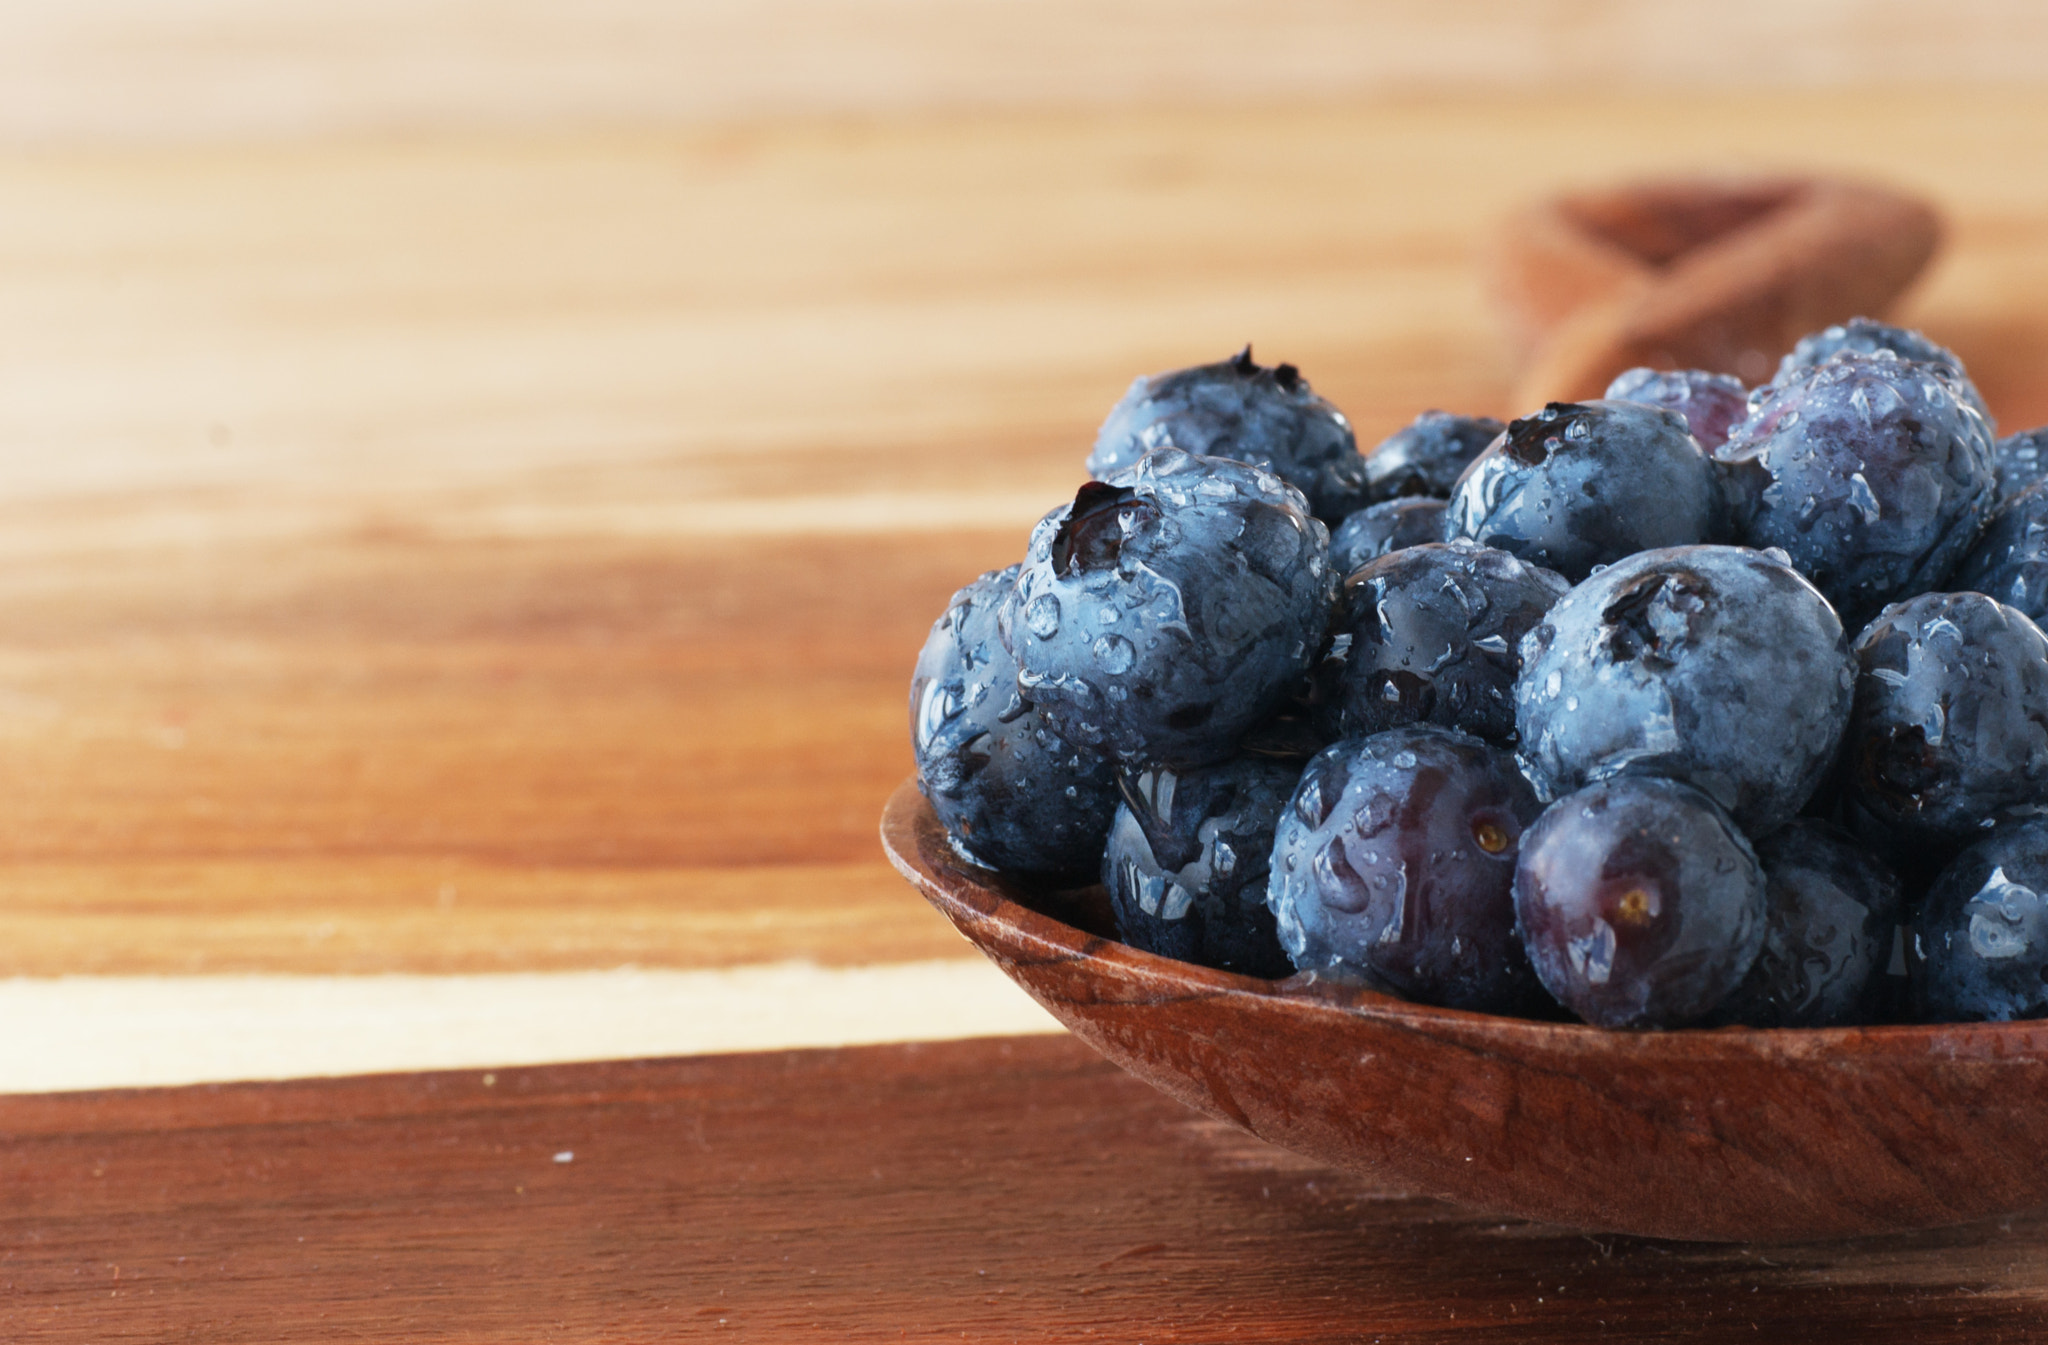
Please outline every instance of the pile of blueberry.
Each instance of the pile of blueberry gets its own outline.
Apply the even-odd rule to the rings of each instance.
[[[1364,456],[1346,419],[1291,367],[1236,358],[1138,380],[1108,416],[1086,465],[1094,478],[1036,526],[1023,562],[969,583],[931,630],[910,690],[919,782],[963,859],[1052,887],[1105,886],[1123,940],[1153,952],[1257,977],[1313,972],[1445,1007],[1637,1028],[1740,1024],[1769,1027],[2048,1017],[2048,636],[2048,429],[1997,440],[1986,408],[1955,355],[1918,334],[1860,319],[1802,340],[1763,387],[1700,371],[1631,370],[1594,402],[1551,405],[1510,423],[1430,412]]]

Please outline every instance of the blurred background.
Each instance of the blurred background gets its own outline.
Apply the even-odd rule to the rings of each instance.
[[[1371,444],[1427,408],[1512,415],[1513,358],[1480,261],[1512,209],[1558,190],[1684,172],[1820,171],[1865,176],[1927,197],[1947,218],[1945,249],[1895,311],[1962,355],[2008,433],[2048,417],[2048,9],[2028,0],[1677,0],[1156,2],[1152,0],[357,0],[13,0],[0,15],[0,780],[0,976],[411,975],[907,965],[966,951],[878,856],[876,816],[910,766],[902,702],[916,648],[953,588],[1020,555],[1027,526],[1075,487],[1097,421],[1134,376],[1234,352],[1295,362]]]

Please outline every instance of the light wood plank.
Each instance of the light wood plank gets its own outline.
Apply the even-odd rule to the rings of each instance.
[[[1501,412],[1511,369],[1475,265],[1489,229],[1514,202],[1559,184],[1685,164],[1835,163],[1929,192],[1952,214],[1953,245],[1907,311],[1966,357],[2009,424],[2048,421],[2048,180],[2010,167],[2048,159],[2048,99],[1956,90],[1937,95],[1599,98],[762,127],[742,132],[319,141],[263,148],[141,147],[0,155],[0,699],[0,972],[440,972],[645,965],[706,968],[797,955],[835,964],[942,956],[957,945],[876,856],[874,818],[908,765],[902,696],[917,643],[955,585],[1017,556],[1029,521],[1072,489],[1096,418],[1134,374],[1220,354],[1245,338],[1302,366],[1375,439],[1428,405]]]

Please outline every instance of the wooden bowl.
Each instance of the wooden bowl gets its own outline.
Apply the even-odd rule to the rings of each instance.
[[[1197,1109],[1303,1155],[1357,1171],[1385,1188],[1587,1229],[1696,1240],[1802,1240],[1929,1228],[2048,1204],[2048,1022],[1824,1029],[1629,1033],[1432,1008],[1303,976],[1268,982],[1149,955],[1069,922],[1103,928],[1100,917],[960,860],[912,780],[893,795],[882,817],[882,842],[896,867],[974,944],[1078,1036],[1123,1068]]]

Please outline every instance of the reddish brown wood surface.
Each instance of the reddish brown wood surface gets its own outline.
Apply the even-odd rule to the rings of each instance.
[[[0,1100],[0,1337],[15,1345],[49,1342],[583,1342],[669,1339],[1115,1341],[1710,1341],[1890,1339],[1987,1345],[2048,1334],[2048,1222],[2036,1216],[1913,1236],[1785,1248],[1711,1248],[1577,1234],[1477,1217],[1303,1162],[1181,1108],[1064,1037],[744,1056],[467,1074]]]

